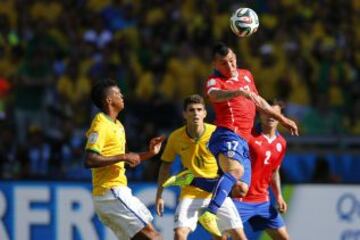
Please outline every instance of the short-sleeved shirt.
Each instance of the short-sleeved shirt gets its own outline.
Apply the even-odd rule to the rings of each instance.
[[[215,157],[212,155],[207,146],[211,135],[216,127],[210,124],[205,124],[205,130],[201,137],[196,141],[189,136],[186,131],[186,127],[184,126],[172,132],[169,137],[163,153],[161,157],[162,161],[171,162],[175,160],[176,156],[179,156],[184,167],[191,170],[196,177],[213,178],[217,177],[218,166]],[[193,186],[187,186],[182,188],[180,198],[206,198],[211,197],[211,193],[202,190]]]
[[[98,113],[94,118],[89,129],[86,134],[87,137],[87,141],[85,149],[88,151],[92,151],[106,157],[114,156],[124,154],[126,142],[125,133],[123,125],[117,119],[115,122],[108,116],[103,113]],[[118,186],[127,186],[127,180],[125,174],[124,162],[119,162],[105,167],[93,168],[92,171],[93,195],[98,196],[104,194],[107,189]]]
[[[252,101],[242,96],[234,98],[227,101],[217,102],[212,103],[215,113],[215,124],[219,127],[223,127],[232,130],[246,140],[250,138],[256,111],[256,106]],[[251,72],[245,69],[238,69],[237,76],[230,78],[226,78],[217,71],[210,75],[205,86],[206,95],[209,95],[212,90],[234,90],[242,88],[242,89],[251,91],[258,94]]]
[[[272,138],[270,138],[265,135],[259,130],[254,133],[254,134],[249,143],[250,155],[252,171],[251,185],[247,194],[241,201],[248,202],[262,202],[269,201],[269,194],[268,189],[271,182],[274,171],[280,166],[286,151],[286,140],[278,133]]]

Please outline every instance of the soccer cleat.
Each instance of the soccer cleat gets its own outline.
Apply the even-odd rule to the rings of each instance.
[[[194,178],[194,177],[193,173],[189,170],[184,170],[178,174],[167,179],[162,185],[163,187],[178,186],[185,186],[190,184]]]
[[[220,237],[221,237],[221,233],[218,227],[217,223],[217,219],[216,215],[208,211],[205,211],[199,218],[198,220],[201,225],[210,233],[213,235]]]

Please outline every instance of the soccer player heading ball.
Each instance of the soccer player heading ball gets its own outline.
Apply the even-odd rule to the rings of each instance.
[[[210,139],[208,147],[212,153],[217,159],[219,167],[223,172],[216,184],[211,201],[205,212],[199,218],[199,222],[210,232],[215,235],[221,235],[216,223],[216,214],[220,206],[221,206],[235,184],[240,178],[249,188],[251,177],[251,166],[249,156],[249,152],[248,141],[250,138],[256,111],[258,110],[269,115],[278,121],[294,135],[298,135],[298,129],[296,123],[275,110],[258,94],[253,77],[250,71],[237,68],[236,55],[229,47],[222,43],[218,43],[213,48],[212,55],[214,71],[209,77],[206,83],[205,91],[214,108],[216,118],[215,123],[217,127]]]

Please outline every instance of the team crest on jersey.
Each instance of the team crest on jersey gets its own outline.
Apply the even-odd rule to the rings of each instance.
[[[231,158],[235,156],[235,152],[233,151],[228,151],[227,154],[227,156]]]
[[[207,87],[210,87],[216,85],[216,80],[214,79],[210,79],[207,83]]]
[[[88,138],[88,142],[92,144],[93,144],[97,141],[98,137],[98,133],[97,132],[94,132],[90,133],[90,134]]]
[[[282,150],[282,145],[279,143],[277,143],[276,146],[276,150],[279,152],[283,151]]]

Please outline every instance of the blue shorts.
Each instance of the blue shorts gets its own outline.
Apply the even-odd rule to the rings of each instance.
[[[237,134],[230,130],[225,128],[218,127],[213,133],[209,141],[208,147],[212,154],[217,158],[220,153],[239,162],[243,165],[244,169],[244,174],[240,180],[244,182],[250,186],[251,178],[251,164],[249,154],[249,147],[247,141],[242,138]]]
[[[283,219],[276,209],[270,202],[254,203],[250,203],[242,202],[234,199],[234,203],[242,219],[243,223],[248,222],[254,231],[261,231],[267,229],[278,229],[285,226]]]

